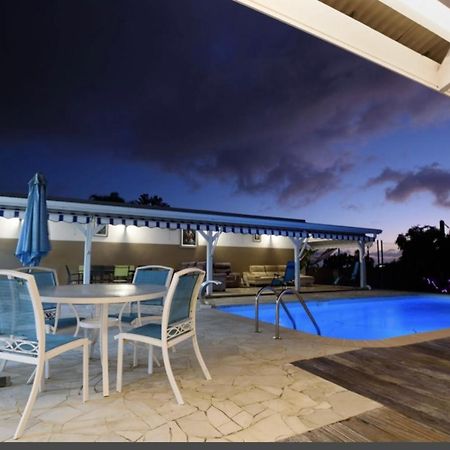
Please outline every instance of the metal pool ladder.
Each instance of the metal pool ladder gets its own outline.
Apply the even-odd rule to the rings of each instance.
[[[260,332],[259,323],[259,300],[262,293],[267,292],[271,292],[276,295],[275,308],[275,334],[274,339],[280,339],[280,329],[279,325],[280,315],[280,303],[292,324],[294,329],[297,329],[295,321],[283,300],[284,296],[289,294],[295,296],[305,311],[316,330],[317,334],[321,335],[320,329],[314,317],[305,302],[297,291],[291,288],[285,289],[279,293],[271,286],[265,286],[259,290],[255,298],[255,332]]]

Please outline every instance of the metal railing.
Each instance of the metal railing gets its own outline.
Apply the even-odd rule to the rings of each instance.
[[[209,304],[205,299],[203,294],[204,294],[205,291],[207,286],[212,285],[218,286],[222,284],[222,282],[214,280],[207,280],[209,281],[204,281],[201,285],[199,293],[199,297],[198,297],[200,302],[205,304]]]
[[[276,297],[276,304],[278,301],[278,292],[271,286],[265,286],[259,290],[255,298],[255,332],[260,333],[259,324],[259,300],[262,293],[267,292],[272,292]],[[294,329],[297,329],[295,321],[288,309],[281,299],[281,304],[292,324]]]
[[[308,307],[303,299],[298,292],[294,289],[289,288],[282,291],[278,296],[276,302],[276,308],[275,313],[276,317],[275,330],[275,334],[274,339],[280,339],[279,328],[279,304],[281,303],[284,307],[286,311],[286,307],[282,299],[287,294],[296,296],[299,302],[302,306],[310,320],[315,328],[318,335],[322,335],[320,329],[316,321]]]
[[[304,301],[296,290],[289,288],[280,292],[275,290],[272,286],[265,286],[259,290],[255,298],[255,332],[260,333],[259,322],[259,306],[261,294],[265,292],[271,292],[276,295],[275,306],[275,334],[274,339],[280,339],[280,328],[279,324],[280,320],[280,305],[281,305],[292,324],[294,329],[297,329],[295,321],[283,300],[284,295],[294,295],[302,306],[310,320],[315,328],[318,335],[322,335],[319,327],[311,312]]]

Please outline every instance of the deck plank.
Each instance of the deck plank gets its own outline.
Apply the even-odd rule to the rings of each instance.
[[[405,431],[404,440],[409,436],[418,439],[422,436],[438,440],[441,434],[450,436],[450,338],[442,339],[399,347],[381,348],[367,348],[308,360],[298,361],[293,364],[299,367],[389,407],[389,411],[384,411],[385,417],[391,417],[390,421],[382,417],[368,413],[366,417],[373,421],[368,428],[360,419],[352,425],[352,430],[372,440],[371,427],[381,429],[381,424],[385,433],[394,433],[391,423],[397,423],[396,437]],[[416,436],[414,431],[418,425],[427,427],[428,435],[423,427]],[[331,433],[330,428],[319,433]]]
[[[450,441],[450,435],[433,429],[417,421],[386,407],[381,407],[373,410],[345,420],[340,422],[325,426],[287,439],[286,442],[380,442],[446,442]]]

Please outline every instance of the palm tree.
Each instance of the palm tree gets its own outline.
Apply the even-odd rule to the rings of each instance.
[[[120,196],[118,192],[112,192],[108,195],[102,195],[94,194],[89,197],[89,200],[92,201],[111,202],[112,203],[125,203],[125,200],[121,197]]]
[[[137,200],[127,202],[120,196],[118,192],[112,192],[108,195],[102,195],[94,194],[89,197],[89,201],[94,201],[114,203],[124,203],[137,205],[157,207],[170,207],[170,205],[163,201],[162,197],[155,195],[150,196],[148,193],[141,193]]]
[[[134,203],[141,205],[149,206],[162,207],[169,207],[171,206],[167,203],[163,201],[162,197],[155,195],[151,196],[150,197],[148,193],[141,193],[137,201]]]

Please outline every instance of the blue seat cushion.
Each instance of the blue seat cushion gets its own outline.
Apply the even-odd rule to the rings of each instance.
[[[121,321],[125,323],[130,323],[134,321],[134,320],[139,318],[137,313],[131,313],[129,314],[123,314],[121,318]],[[154,316],[158,317],[161,315],[151,314],[141,313],[141,317],[150,317]],[[116,318],[116,320],[119,316],[119,314],[112,314],[108,316],[111,318]]]
[[[126,332],[129,334],[135,334],[139,335],[153,338],[161,340],[161,326],[160,324],[156,324],[150,323],[152,324],[148,324],[138,327],[134,328]]]
[[[81,339],[78,337],[69,336],[61,335],[55,335],[47,334],[45,340],[46,338],[46,351],[49,351],[66,344]]]
[[[123,314],[121,318],[121,321],[125,323],[130,323],[134,320],[138,318],[138,314],[136,313],[131,313],[127,314]],[[111,314],[113,315],[109,315],[109,317],[114,318],[118,318],[119,316],[119,314]]]
[[[163,298],[158,298],[156,299],[140,301],[141,305],[147,305],[162,306],[163,304]]]
[[[58,323],[58,329],[60,328],[64,328],[74,326],[76,326],[78,320],[74,317],[65,317],[63,318],[59,318]],[[54,318],[45,320],[45,323],[51,326],[54,326],[55,322]]]

